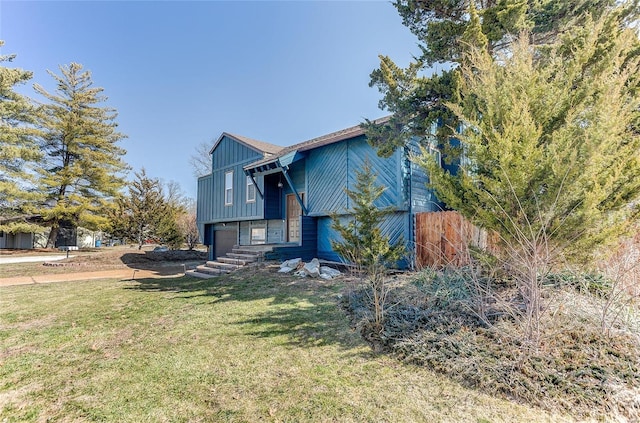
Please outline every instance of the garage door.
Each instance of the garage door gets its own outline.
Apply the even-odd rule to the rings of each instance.
[[[235,245],[237,244],[237,231],[224,230],[220,230],[214,232],[214,250],[215,258],[223,256],[227,253],[230,253]]]

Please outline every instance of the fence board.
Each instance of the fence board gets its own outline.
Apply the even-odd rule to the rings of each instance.
[[[469,260],[468,247],[472,246],[484,249],[492,249],[496,242],[491,240],[486,231],[476,227],[466,220],[460,213],[453,211],[429,212],[415,214],[415,224],[416,264],[418,268],[433,266],[439,267],[446,266],[462,266],[467,265]]]

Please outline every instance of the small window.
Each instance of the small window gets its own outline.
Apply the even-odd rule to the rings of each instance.
[[[233,171],[230,171],[225,173],[225,205],[232,205],[233,203]]]
[[[264,228],[251,228],[251,244],[265,244],[266,242],[266,229]]]
[[[247,188],[246,193],[246,202],[248,203],[255,202],[256,200],[256,188],[250,176],[247,176],[246,179]]]

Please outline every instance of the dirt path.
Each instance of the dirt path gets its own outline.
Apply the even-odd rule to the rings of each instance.
[[[60,274],[46,274],[31,276],[20,276],[5,278],[0,278],[0,287],[5,286],[35,284],[49,283],[103,279],[119,279],[126,280],[152,278],[181,277],[184,273],[180,272],[173,274],[160,273],[159,271],[149,270],[127,269],[117,269],[115,270],[96,271],[84,272],[79,272]]]

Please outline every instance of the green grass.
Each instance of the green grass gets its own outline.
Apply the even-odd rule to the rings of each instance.
[[[341,284],[298,279],[268,273],[251,271],[219,279],[201,280],[188,278],[143,280],[125,282],[110,280],[9,287],[0,288],[0,422],[68,422],[72,421],[139,422],[242,422],[246,421],[301,422],[307,421],[376,422],[446,421],[465,422],[534,421],[562,421],[562,417],[483,395],[419,367],[403,364],[384,355],[374,355],[348,323],[343,311],[337,305]]]

